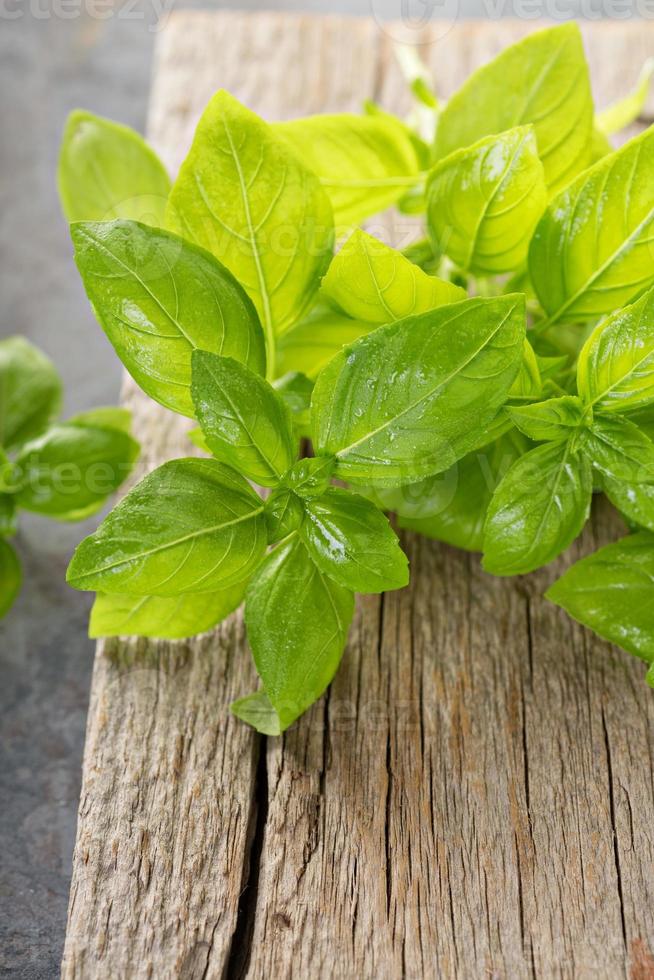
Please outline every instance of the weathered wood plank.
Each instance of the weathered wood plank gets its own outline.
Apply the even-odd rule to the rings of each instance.
[[[556,569],[518,580],[496,580],[481,572],[477,558],[407,535],[414,582],[404,592],[360,600],[345,660],[327,697],[281,740],[262,740],[227,717],[228,701],[252,688],[253,678],[239,616],[212,635],[185,644],[115,643],[99,648],[95,668],[63,973],[72,977],[363,976],[653,977],[654,828],[652,824],[654,707],[639,664],[598,641],[540,598]],[[382,31],[372,21],[271,14],[197,13],[176,15],[160,38],[149,133],[173,172],[183,156],[199,113],[214,90],[223,85],[269,119],[357,107],[364,96],[397,110],[407,105],[390,47],[398,29]],[[422,30],[423,49],[444,96],[475,66],[535,26],[531,22],[456,24],[443,39],[434,27]],[[622,93],[654,46],[651,24],[585,24],[584,29],[599,105]],[[183,424],[127,386],[147,452],[146,467],[187,449]],[[617,535],[616,523],[600,508],[575,554]],[[411,233],[412,222],[390,214],[375,222],[375,231],[397,241]]]

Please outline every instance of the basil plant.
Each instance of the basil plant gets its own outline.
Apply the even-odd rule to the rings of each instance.
[[[408,584],[407,560],[385,513],[394,512],[401,526],[483,555],[485,570],[496,575],[525,574],[551,562],[574,541],[587,520],[593,492],[605,492],[635,533],[574,565],[548,594],[580,621],[650,663],[654,657],[654,605],[648,600],[654,566],[654,155],[654,129],[613,150],[608,137],[640,113],[649,76],[622,101],[596,114],[578,27],[568,24],[532,34],[480,69],[443,105],[423,83],[411,87],[421,104],[421,131],[372,104],[362,112],[267,123],[222,90],[213,96],[198,124],[190,150],[172,186],[154,152],[134,132],[85,112],[72,113],[60,157],[59,184],[79,271],[97,318],[131,377],[157,402],[196,422],[188,458],[167,462],[147,475],[77,549],[67,575],[73,588],[97,591],[90,635],[134,634],[179,639],[211,628],[244,601],[246,629],[262,687],[233,704],[235,714],[267,734],[281,733],[323,693],[340,664],[357,593],[378,593]],[[424,219],[425,237],[399,252],[360,228],[389,205]]]
[[[80,521],[96,513],[129,474],[138,456],[139,446],[129,434],[131,415],[126,409],[109,407],[97,408],[59,422],[63,386],[54,366],[41,351],[22,337],[14,336],[0,341],[0,619],[12,608],[21,586],[22,572],[19,556],[9,539],[16,533],[18,512],[23,509],[62,522]]]

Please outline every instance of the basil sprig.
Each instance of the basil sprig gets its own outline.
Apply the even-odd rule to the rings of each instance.
[[[18,512],[22,509],[62,521],[82,520],[98,511],[131,471],[139,452],[139,446],[129,433],[131,420],[130,413],[120,408],[98,408],[73,417],[63,422],[57,420],[61,409],[62,385],[54,366],[42,352],[22,337],[11,337],[0,342],[0,618],[9,611],[20,589],[22,574],[18,553],[8,539],[16,533]]]
[[[81,277],[98,319],[128,371],[150,397],[197,422],[190,439],[206,456],[169,461],[144,478],[78,549],[67,573],[73,587],[98,591],[91,621],[92,635],[127,633],[177,638],[211,628],[244,600],[246,627],[262,687],[234,703],[234,713],[266,734],[279,734],[320,696],[338,668],[354,608],[354,595],[404,587],[409,565],[384,511],[395,512],[401,526],[482,554],[484,569],[496,575],[526,574],[554,560],[576,538],[588,518],[593,492],[604,491],[638,533],[575,565],[547,594],[580,620],[649,662],[654,661],[654,631],[644,598],[654,564],[654,128],[613,151],[607,135],[632,120],[646,97],[647,75],[634,93],[596,117],[579,29],[567,23],[530,35],[473,74],[446,104],[439,101],[425,80],[413,93],[421,105],[406,122],[371,104],[363,115],[339,114],[268,124],[223,91],[211,98],[172,188],[156,158],[136,134],[85,113],[73,115],[64,139],[59,178]],[[6,447],[17,447],[11,466],[31,474],[73,450],[86,423],[74,420],[40,435],[56,391],[43,382],[30,400],[34,418],[5,413]],[[424,237],[401,253],[356,226],[389,205],[424,219]],[[60,503],[12,480],[0,497],[0,527],[10,527],[15,502],[56,513]],[[17,574],[5,552],[0,563],[8,582]],[[148,216],[141,206],[148,195],[159,204]]]

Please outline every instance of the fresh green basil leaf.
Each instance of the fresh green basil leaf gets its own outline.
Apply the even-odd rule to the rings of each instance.
[[[648,437],[654,443],[654,405],[650,404],[646,408],[629,411],[629,420],[636,424]]]
[[[273,544],[288,536],[299,528],[304,518],[304,509],[300,498],[291,490],[282,486],[273,491],[265,501],[264,509],[268,532],[268,543]]]
[[[414,144],[405,126],[388,114],[359,115],[345,114],[319,115],[275,124],[273,128],[287,143],[305,166],[317,174],[330,199],[336,226],[352,226],[381,211],[395,202],[419,179],[420,163]]]
[[[213,253],[237,276],[259,312],[268,344],[269,368],[274,364],[275,337],[299,319],[312,302],[333,247],[333,220],[329,200],[313,173],[299,162],[284,140],[270,126],[223,90],[210,100],[197,127],[193,143],[172,190],[167,215],[167,225]]]
[[[597,416],[589,428],[584,430],[581,445],[583,451],[589,458],[592,464],[604,475],[614,479],[631,483],[654,483],[654,444],[640,428],[628,419],[613,415],[614,416]]]
[[[248,637],[257,669],[268,697],[278,716],[281,730],[285,729],[320,697],[334,676],[342,655],[354,609],[353,593],[339,585],[317,567],[298,537],[294,536],[267,556],[250,583],[246,596],[245,615]]]
[[[559,379],[563,373],[568,369],[570,362],[568,355],[550,355],[536,354],[536,359],[541,378],[543,382]]]
[[[644,528],[654,531],[654,484],[624,482],[606,475],[602,474],[600,478],[600,486],[610,501],[624,517],[628,524],[637,528]]]
[[[373,503],[361,496],[342,489],[330,488],[321,496],[305,501],[305,517],[300,530],[302,538],[313,560],[322,571],[344,587],[363,594],[378,593],[407,586],[409,580],[408,561],[400,546],[398,539],[385,516]]]
[[[395,206],[401,214],[412,215],[423,215],[426,209],[425,185],[419,184],[405,192],[405,193],[397,202]]]
[[[356,230],[333,259],[322,283],[321,293],[352,318],[376,324],[383,324],[415,314],[426,312],[437,307],[467,299],[465,291],[451,283],[425,273],[396,250],[360,230]]]
[[[396,115],[385,110],[372,99],[365,99],[363,103],[363,112],[368,116],[384,119],[388,121],[390,127],[396,131],[399,126],[414,148],[420,169],[425,170],[430,164],[432,160],[432,154],[433,132],[427,135],[423,132],[419,133],[420,125],[415,115],[405,121],[401,119]],[[434,111],[426,114],[432,122],[432,130],[433,126]],[[425,67],[425,75],[429,73]],[[421,120],[425,119],[424,115]]]
[[[96,408],[79,413],[67,419],[69,424],[87,425],[92,427],[114,429],[129,434],[131,429],[132,421],[132,416],[129,410],[121,407],[107,406]]]
[[[516,126],[533,124],[548,187],[551,192],[564,185],[588,165],[593,118],[593,106],[589,76],[579,28],[570,22],[532,34],[503,51],[499,56],[473,73],[459,91],[450,99],[439,118],[436,135],[436,156],[443,157],[462,147],[469,146],[485,136],[501,133]]]
[[[509,470],[496,489],[489,507],[484,530],[483,569],[496,575],[511,575],[527,573],[549,563],[570,545],[580,532],[588,517],[592,492],[592,475],[589,461],[572,448],[570,442],[555,442],[538,446],[521,457]]]
[[[314,311],[280,338],[277,351],[277,371],[281,376],[290,372],[300,372],[314,380],[325,365],[346,346],[363,336],[371,332],[375,325],[369,322],[358,321],[333,310],[318,307]]]
[[[365,486],[390,486],[410,483],[445,469],[474,448],[481,432],[505,401],[518,372],[523,353],[525,330],[524,298],[510,295],[491,299],[472,299],[380,327],[336,356],[317,379],[312,405],[312,424],[317,452],[337,456],[336,477]]]
[[[651,242],[654,219],[654,126],[596,163],[572,182],[552,200],[536,228],[529,250],[529,268],[535,291],[548,317],[547,323],[591,321],[628,303],[654,282]]]
[[[262,734],[269,736],[278,736],[282,733],[279,717],[265,693],[262,689],[232,703],[230,709],[236,717],[250,725]]]
[[[648,58],[642,68],[635,86],[626,96],[612,103],[596,115],[595,120],[596,129],[605,136],[609,136],[620,131],[633,122],[638,118],[644,107],[649,91],[651,78],[654,73],[654,58]]]
[[[0,341],[0,445],[7,449],[15,449],[30,439],[42,433],[60,411],[62,396],[61,382],[53,365],[47,357],[23,337],[15,336]]]
[[[22,579],[21,564],[15,551],[9,542],[0,538],[0,618],[6,615],[13,604],[20,590]]]
[[[531,401],[542,396],[542,380],[537,357],[529,341],[525,338],[523,349],[523,356],[518,374],[509,392],[509,398],[513,401]]]
[[[423,271],[431,275],[437,272],[441,264],[442,256],[436,249],[433,241],[429,238],[424,238],[412,243],[401,251],[401,254],[413,264],[418,266]]]
[[[654,659],[654,606],[652,602],[652,581],[654,577],[654,536],[646,530],[608,545],[574,564],[547,590],[546,597],[583,625],[592,629],[600,636],[649,663]]]
[[[535,442],[565,440],[572,436],[572,431],[584,425],[584,406],[577,396],[564,396],[532,404],[517,406],[507,406],[507,411],[513,423],[527,436]]]
[[[8,493],[0,493],[0,538],[8,537],[14,534],[16,530],[16,508],[15,495]]]
[[[235,278],[210,254],[168,232],[133,222],[120,221],[109,223],[81,223],[71,226],[77,264],[88,296],[102,327],[128,371],[146,393],[165,406],[193,418],[193,405],[190,392],[192,351],[198,348],[233,357],[258,373],[265,373],[265,351],[263,333],[254,307]]]
[[[147,476],[118,504],[96,531],[78,547],[69,566],[67,580],[75,589],[143,595],[173,596],[189,592],[213,592],[244,581],[261,561],[266,545],[266,526],[263,514],[263,504],[243,477],[215,460],[187,458],[165,463]]]
[[[595,328],[581,350],[577,366],[577,386],[581,398],[596,411],[626,413],[654,404],[654,289],[650,289],[637,301],[608,317]]]
[[[128,127],[82,110],[75,110],[69,116],[65,127],[58,165],[58,187],[63,210],[69,222],[85,220],[94,221],[106,221],[118,218],[133,219],[157,226],[163,223],[165,207],[170,188],[169,178],[160,160],[140,135]]]
[[[510,467],[525,451],[526,441],[514,432],[509,432],[487,446],[467,455],[447,471],[415,485],[392,491],[396,495],[403,494],[403,499],[396,501],[400,527],[469,551],[480,552],[483,545],[483,527],[489,503],[497,486]]]
[[[310,438],[310,408],[314,382],[302,372],[294,371],[286,374],[275,381],[273,385],[274,389],[283,400],[291,414],[295,434],[298,439],[305,438]]]
[[[220,591],[188,594],[170,597],[98,593],[90,614],[89,637],[94,638],[116,636],[142,636],[167,639],[183,639],[210,630],[237,608],[243,601],[246,583],[242,582]]]
[[[290,414],[285,404],[269,383],[232,358],[198,350],[192,354],[192,381],[191,390],[197,416],[209,447],[216,457],[239,471],[252,481],[263,486],[275,486],[297,456]]]
[[[486,137],[472,145],[456,151],[442,160],[432,169],[427,182],[427,222],[439,249],[461,268],[477,275],[496,275],[515,270],[525,262],[532,233],[546,206],[547,194],[542,164],[538,156],[535,133],[532,126],[520,126],[495,136]]]
[[[25,444],[13,463],[10,478],[16,488],[16,502],[21,508],[61,519],[77,520],[79,514],[92,513],[117,489],[131,471],[139,453],[139,445],[125,432],[115,429],[103,428],[71,422],[54,425],[43,435]]]
[[[186,433],[189,440],[195,447],[210,456],[212,455],[211,449],[209,447],[203,432],[199,426],[190,430]]]

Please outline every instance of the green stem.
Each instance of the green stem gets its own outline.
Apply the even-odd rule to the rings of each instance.
[[[266,353],[266,379],[271,385],[276,376],[276,339],[274,329],[271,323],[266,319],[263,325],[264,330]]]

